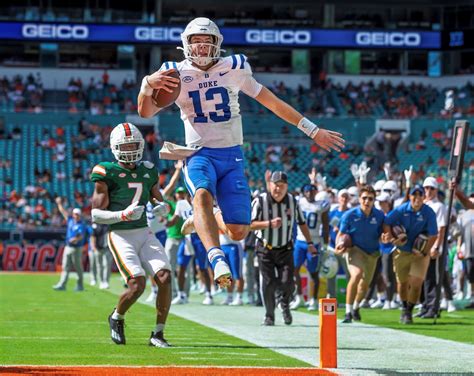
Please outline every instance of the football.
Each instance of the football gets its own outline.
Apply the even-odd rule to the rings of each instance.
[[[181,87],[181,80],[176,88],[170,88],[174,90],[170,93],[164,90],[154,89],[152,95],[152,100],[155,105],[160,108],[164,108],[169,106],[175,102],[180,93]],[[176,71],[169,73],[169,77],[180,78],[179,72]]]
[[[339,246],[341,245],[346,249],[351,248],[352,246],[352,240],[349,234],[340,234],[337,245],[335,246]]]
[[[406,243],[408,238],[407,237],[406,230],[403,226],[399,225],[401,226],[393,226],[392,228],[392,232],[395,238],[401,241],[402,243],[402,245]]]
[[[428,236],[424,234],[419,234],[415,239],[413,245],[413,250],[418,252],[424,255],[426,255],[426,247],[428,239]]]

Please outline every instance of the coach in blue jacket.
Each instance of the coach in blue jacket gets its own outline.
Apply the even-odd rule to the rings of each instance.
[[[401,205],[389,213],[385,220],[384,228],[384,232],[393,235],[392,226],[403,226],[406,230],[407,239],[404,243],[398,238],[393,238],[392,242],[396,247],[393,257],[394,268],[397,281],[398,292],[402,301],[403,308],[401,313],[400,322],[406,324],[412,324],[412,311],[420,296],[421,290],[430,261],[429,251],[434,243],[438,232],[436,216],[433,210],[428,206],[423,203],[425,194],[424,189],[421,185],[416,185],[410,190],[409,201]],[[424,249],[428,251],[424,253],[414,247],[416,238],[421,234],[425,234],[428,238]]]
[[[78,208],[74,208],[71,215],[68,214],[67,210],[63,207],[61,198],[57,196],[56,201],[59,210],[61,214],[67,222],[66,244],[63,252],[62,265],[62,271],[60,281],[52,288],[58,291],[65,290],[69,275],[73,268],[74,267],[78,276],[77,284],[75,290],[76,291],[84,291],[83,282],[82,255],[84,246],[88,241],[88,234],[87,225],[83,220],[81,210]]]
[[[360,189],[359,196],[359,202],[360,206],[354,208],[344,213],[341,219],[338,236],[336,240],[336,253],[340,254],[344,253],[348,266],[350,277],[346,294],[346,314],[343,323],[350,323],[353,319],[357,321],[361,320],[359,309],[359,305],[366,293],[368,287],[373,277],[377,262],[378,257],[380,256],[379,245],[380,238],[383,231],[384,213],[374,207],[376,193],[372,186],[364,186]],[[342,234],[349,235],[352,241],[352,247],[348,248],[341,242]]]

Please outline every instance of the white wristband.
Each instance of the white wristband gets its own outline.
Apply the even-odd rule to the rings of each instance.
[[[319,130],[318,126],[305,117],[303,117],[299,122],[297,126],[300,130],[304,132],[308,137],[313,138],[315,137]]]
[[[142,80],[140,91],[140,94],[142,94],[145,96],[152,96],[153,90],[153,89],[149,84],[147,80],[147,77],[149,76],[145,76]]]

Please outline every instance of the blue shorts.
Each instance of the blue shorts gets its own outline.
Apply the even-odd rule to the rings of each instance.
[[[193,197],[198,189],[205,189],[211,193],[216,200],[222,213],[225,224],[250,224],[251,214],[251,198],[250,191],[244,169],[245,165],[244,156],[240,146],[225,148],[203,148],[187,159],[183,168],[186,186]]]
[[[226,258],[229,262],[229,267],[230,267],[233,279],[238,279],[242,278],[242,267],[243,251],[240,245],[236,244],[227,244],[225,245],[221,245],[221,248],[224,252]]]
[[[155,233],[156,238],[158,239],[163,246],[165,245],[167,237],[167,235],[166,228],[165,230]]]
[[[320,259],[319,254],[315,255],[310,254],[307,249],[308,247],[307,243],[303,241],[297,240],[295,244],[294,251],[293,250],[294,258],[294,263],[295,269],[300,268],[306,261],[306,267],[310,273],[316,273],[319,269],[319,261]],[[319,244],[315,244],[316,249],[319,251]]]
[[[197,234],[192,234],[191,239],[194,250],[194,255],[200,270],[206,270],[208,266],[207,252],[206,252],[205,248]],[[182,266],[187,267],[193,255],[185,255],[185,239],[180,244],[178,249],[177,256],[177,265]]]

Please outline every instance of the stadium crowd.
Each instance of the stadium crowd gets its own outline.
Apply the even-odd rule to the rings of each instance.
[[[360,117],[375,116],[382,118],[410,119],[421,116],[438,117],[444,118],[449,117],[457,118],[474,114],[473,96],[474,88],[470,82],[461,88],[452,90],[457,105],[452,112],[440,111],[435,104],[444,99],[447,90],[441,91],[429,85],[411,83],[407,85],[401,83],[397,85],[382,81],[377,84],[371,81],[357,84],[350,82],[344,85],[334,83],[321,71],[319,83],[311,89],[306,89],[300,86],[296,89],[289,88],[282,82],[275,82],[270,88],[276,95],[290,103],[302,113],[312,117],[356,116]],[[71,114],[86,110],[93,115],[128,113],[136,112],[137,107],[135,95],[138,88],[136,83],[126,79],[119,85],[110,82],[108,73],[104,70],[101,79],[96,80],[92,77],[86,85],[80,78],[71,77],[66,89],[68,96],[53,95],[54,91],[48,90],[55,99],[54,104],[45,103],[40,74],[28,75],[25,79],[19,75],[10,80],[5,76],[0,82],[0,111],[41,112],[50,106],[66,108]],[[263,107],[243,101],[244,110],[255,113],[265,113]],[[172,106],[165,111],[177,111],[176,107]]]

